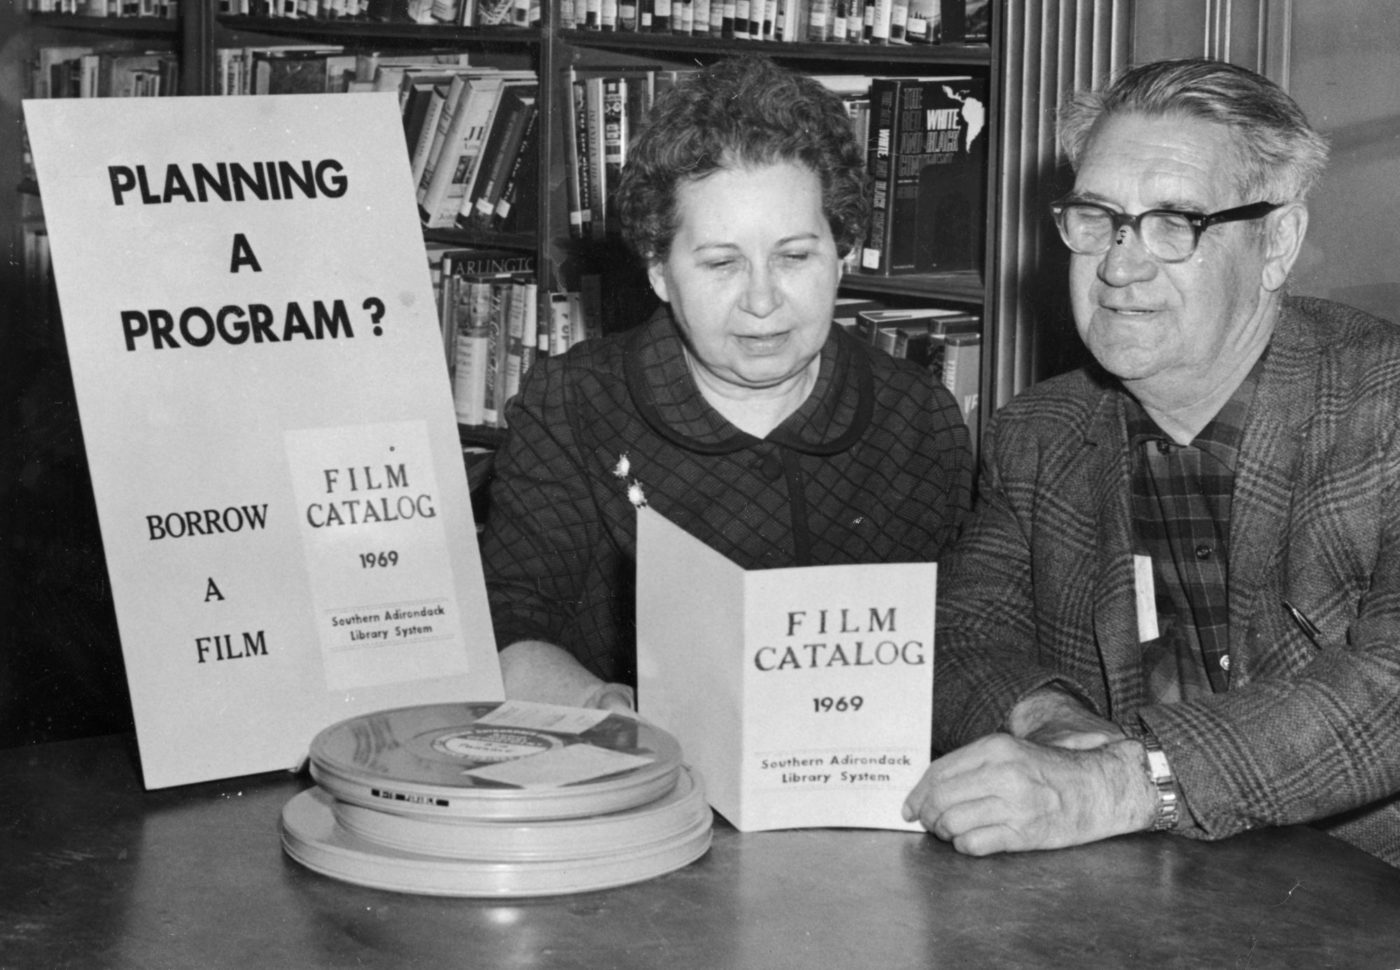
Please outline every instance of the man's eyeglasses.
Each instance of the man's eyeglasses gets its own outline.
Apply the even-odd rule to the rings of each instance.
[[[1282,203],[1257,202],[1208,214],[1166,209],[1153,209],[1134,215],[1118,212],[1098,203],[1065,199],[1052,204],[1051,209],[1063,240],[1073,252],[1085,255],[1105,253],[1123,228],[1132,228],[1152,256],[1165,262],[1182,262],[1194,253],[1202,233],[1213,225],[1230,222],[1258,219],[1281,207]]]

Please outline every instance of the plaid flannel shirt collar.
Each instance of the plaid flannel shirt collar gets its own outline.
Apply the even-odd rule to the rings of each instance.
[[[1245,378],[1215,416],[1192,441],[1191,445],[1206,453],[1232,474],[1236,471],[1246,423],[1267,355],[1267,347]],[[1127,429],[1130,449],[1135,455],[1145,443],[1170,441],[1169,436],[1161,430],[1139,402],[1130,394],[1124,392]]]

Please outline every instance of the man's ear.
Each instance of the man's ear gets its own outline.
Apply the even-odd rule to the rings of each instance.
[[[663,302],[670,303],[664,264],[662,260],[654,258],[648,261],[647,271],[650,284],[659,299]]]
[[[1276,291],[1282,288],[1300,252],[1308,223],[1308,210],[1302,202],[1288,204],[1266,217],[1266,248],[1262,279],[1262,285],[1268,291]]]

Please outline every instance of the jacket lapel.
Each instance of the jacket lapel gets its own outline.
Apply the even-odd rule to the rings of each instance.
[[[1143,705],[1146,695],[1142,680],[1135,593],[1129,483],[1130,470],[1121,390],[1107,390],[1086,431],[1086,477],[1096,524],[1097,573],[1094,579],[1094,636],[1103,669],[1109,707],[1108,716]]]
[[[1232,657],[1237,661],[1231,672],[1236,685],[1247,680],[1250,658],[1243,648],[1252,639],[1247,635],[1252,618],[1259,609],[1284,607],[1260,602],[1261,593],[1270,587],[1288,539],[1286,530],[1309,418],[1315,411],[1318,348],[1314,334],[1285,302],[1274,334],[1246,424],[1235,482],[1230,531],[1229,601]]]

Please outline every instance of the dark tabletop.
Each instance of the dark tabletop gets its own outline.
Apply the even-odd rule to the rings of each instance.
[[[281,808],[309,779],[278,773],[149,792],[142,790],[132,737],[116,736],[0,750],[0,968],[453,968],[830,968],[1285,967],[1400,968],[1400,871],[1308,828],[1261,831],[1214,844],[1146,834],[1068,850],[978,859],[963,858],[932,838],[901,832],[838,830],[738,833],[718,818],[710,852],[683,869],[631,886],[542,899],[479,900],[402,894],[350,885],[312,872],[283,854],[278,836]]]

